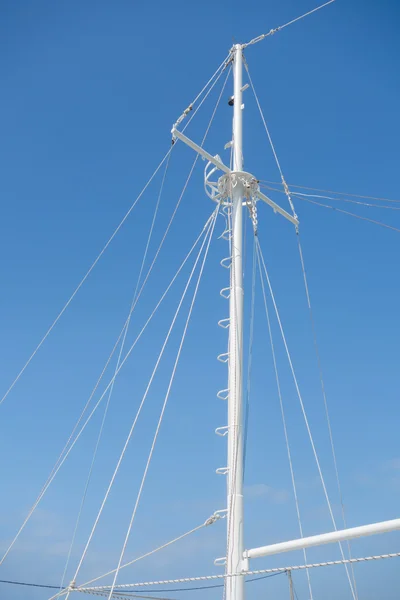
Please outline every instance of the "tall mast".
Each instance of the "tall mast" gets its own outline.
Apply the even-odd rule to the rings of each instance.
[[[234,175],[243,170],[242,141],[242,46],[238,44],[233,48],[234,102],[233,133],[233,172],[231,176],[232,224],[231,244],[232,252],[229,310],[230,326],[229,330],[228,417],[228,445],[227,500],[228,515],[227,528],[227,550],[226,569],[227,573],[237,573],[243,571],[243,554],[244,550],[243,531],[243,424],[242,413],[243,341],[243,269],[242,264],[243,226],[242,203],[244,194],[243,183]],[[244,600],[244,578],[240,576],[226,578],[226,600]]]

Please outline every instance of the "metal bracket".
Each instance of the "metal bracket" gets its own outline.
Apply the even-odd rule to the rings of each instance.
[[[229,426],[223,426],[215,429],[216,436],[217,435],[223,437],[227,435],[228,434]]]
[[[172,131],[173,136],[183,142],[194,150],[206,160],[224,173],[226,174],[220,178],[217,185],[219,194],[217,191],[215,182],[209,182],[209,178],[206,181],[212,189],[210,197],[214,200],[220,200],[226,194],[233,183],[236,177],[244,187],[244,193],[245,197],[253,197],[269,205],[276,212],[284,217],[297,227],[299,226],[299,221],[296,217],[291,215],[259,190],[256,178],[248,173],[235,172],[228,168],[221,160],[219,156],[213,156],[174,127]],[[213,169],[208,175],[208,178],[215,170]]]
[[[218,326],[225,329],[229,328],[230,324],[230,318],[228,317],[229,318],[225,318],[218,321]]]
[[[222,353],[217,356],[217,360],[223,363],[227,363],[229,359],[229,352],[225,352],[227,353]]]
[[[219,475],[227,475],[229,468],[227,467],[221,467],[216,469],[216,473]]]

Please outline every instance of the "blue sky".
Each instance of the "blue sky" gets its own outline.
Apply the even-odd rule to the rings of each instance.
[[[1,230],[0,391],[5,391],[170,146],[170,127],[225,57],[233,41],[246,41],[316,6],[308,0],[185,3],[24,1],[0,3],[0,96]],[[397,199],[398,140],[400,135],[398,7],[394,0],[338,2],[247,50],[246,57],[288,183]],[[296,200],[349,526],[398,517],[400,472],[398,380],[399,233]],[[160,173],[28,369],[0,408],[0,467],[2,476],[0,546],[5,549],[40,490],[104,364],[128,312],[161,180]],[[215,357],[226,349],[226,334],[215,325],[228,311],[218,291],[227,284],[227,274],[218,265],[227,252],[223,241],[214,240],[156,451],[127,552],[129,559],[194,527],[224,505],[224,479],[213,474],[225,461],[224,441],[213,434],[215,427],[225,424],[225,405],[214,396],[224,386],[226,373]],[[298,536],[298,530],[259,285],[256,298],[256,328],[246,472],[246,546],[251,547]],[[259,209],[260,236],[334,508],[340,522],[339,505],[295,236],[290,225],[261,205]],[[99,410],[0,571],[0,578],[59,585],[101,418]],[[186,268],[117,381],[70,566],[72,574],[188,275]],[[178,332],[157,378],[82,571],[82,580],[115,567],[179,340]],[[213,208],[203,192],[202,164],[198,164],[156,267],[138,305],[128,338],[131,343]],[[305,534],[329,530],[331,525],[285,358],[274,328]],[[217,573],[212,560],[224,554],[224,526],[220,523],[121,574],[120,582]],[[250,91],[245,94],[244,166],[261,179],[277,181],[279,177]],[[356,566],[360,600],[397,598],[400,582],[396,560]],[[150,252],[153,256],[191,165],[193,153],[178,145],[172,156]],[[351,598],[342,567],[312,572],[315,599]],[[206,146],[224,156],[223,146],[230,138],[231,112],[227,87]],[[354,556],[399,551],[400,536],[391,534],[353,543]],[[249,585],[248,597],[289,597],[284,576]],[[218,85],[187,131],[198,142],[206,127],[220,89]],[[398,211],[351,206],[350,210],[400,228]],[[253,568],[302,563],[301,553],[252,563]],[[331,546],[309,552],[311,561],[339,558],[338,549]],[[3,585],[0,594],[10,600],[27,598],[26,589]],[[299,599],[308,598],[304,574],[294,575]],[[31,590],[28,598],[43,600],[50,595],[45,590]],[[245,280],[249,283],[251,249],[248,245]],[[207,598],[220,597],[220,590],[209,590]]]

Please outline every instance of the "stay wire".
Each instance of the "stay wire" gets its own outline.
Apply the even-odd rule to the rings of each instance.
[[[293,379],[310,442],[317,468],[330,515],[335,531],[337,530],[336,520],[333,511],[318,455],[312,434],[302,397],[295,372],[280,316],[271,284],[262,251],[258,239],[258,249],[263,269],[268,286],[282,338]],[[344,554],[341,542],[337,542],[339,547],[352,595],[354,600],[357,600],[352,581]]]
[[[170,162],[171,154],[169,154],[165,167],[159,190],[153,215],[139,271],[127,320],[124,326],[124,332],[114,372],[114,376],[118,370],[124,349],[132,314],[134,309],[138,293],[139,286],[153,233],[159,207]],[[60,585],[60,589],[63,588],[65,579],[81,518],[87,495],[103,432],[115,384],[115,379],[110,387],[93,454],[78,514],[75,525],[67,558]]]
[[[286,182],[281,165],[279,160],[257,95],[247,65],[246,67],[250,83],[267,135],[272,150],[280,175],[285,194],[289,202],[294,217],[296,217],[296,214],[292,199],[292,194]],[[336,456],[334,449],[332,431],[330,424],[328,406],[323,382],[322,371],[319,353],[317,353],[320,377],[322,384],[323,397],[329,432],[336,472],[337,481],[343,507],[343,502],[337,465]],[[295,379],[296,386],[300,402],[302,408],[315,458],[320,475],[321,481],[333,523],[336,529],[336,524],[321,469],[320,468],[319,461],[311,434],[298,387]],[[277,310],[265,263],[262,256],[265,273],[281,331],[293,376],[295,378],[294,372],[279,316]],[[298,227],[296,227],[299,251],[303,270],[303,275],[306,287],[307,299],[311,311],[311,306],[305,274],[304,263],[302,254]],[[345,565],[346,572],[351,590],[354,600],[358,600],[357,588],[355,582],[354,571],[352,568],[353,582],[351,580],[347,565]],[[341,543],[339,545],[343,560],[345,558]],[[314,346],[316,343],[315,328],[313,328],[314,342]],[[259,252],[261,251],[259,241],[257,238]],[[350,544],[347,545],[350,553]],[[310,592],[311,594],[310,579],[309,581]]]
[[[118,371],[113,377],[94,406],[86,420],[73,440],[73,435],[78,428],[79,424],[83,417],[83,413],[74,428],[73,432],[59,457],[42,489],[27,515],[25,519],[0,561],[0,566],[9,553],[25,527],[36,508],[39,504],[47,490],[83,432],[118,374],[138,342],[160,306],[185,265],[193,252],[210,223],[212,216],[211,215],[186,256],[180,265],[175,274],[150,315],[134,341],[131,345],[120,365]],[[96,386],[96,389],[106,369],[107,364]],[[114,347],[113,352],[117,346],[118,340]],[[94,391],[93,391],[90,398],[93,397]],[[120,336],[124,333],[122,329]],[[110,356],[107,365],[111,358]]]
[[[71,442],[74,434],[83,418],[86,411],[116,349],[123,334],[126,326],[130,318],[130,313],[123,327],[115,345],[97,382],[68,440],[54,466],[38,497],[19,530],[4,554],[0,561],[0,566],[9,553],[51,483],[70,452],[70,451],[85,428],[88,422],[93,415],[104,395],[104,393],[95,406],[75,440]],[[137,295],[134,308],[145,286],[167,236],[192,175],[199,156],[196,155],[190,171],[179,198],[162,239],[147,273],[146,277]],[[201,144],[203,146],[212,124],[229,76],[230,70],[228,71],[225,81],[210,119]],[[159,165],[151,178],[141,192],[142,195],[175,146],[172,146]],[[139,338],[145,329],[143,329],[123,360],[121,366],[122,367]],[[105,390],[107,391],[114,381],[120,369],[120,367]],[[123,220],[114,232],[113,236],[114,238],[118,230],[122,225]],[[198,110],[210,91],[210,89],[199,105]],[[128,212],[124,218],[125,221],[129,213]],[[135,201],[139,201],[140,195]],[[102,252],[104,252],[107,246],[105,246]],[[185,128],[189,125],[191,118]],[[67,309],[67,304],[63,310]],[[108,244],[112,241],[111,237]],[[95,266],[94,262],[91,269]],[[218,77],[214,84],[220,78]],[[133,204],[130,210],[133,210]],[[101,255],[96,259],[98,261]],[[52,328],[56,323],[54,321]],[[41,343],[44,343],[44,337]],[[74,298],[71,296],[70,301]],[[77,293],[78,289],[73,293]],[[149,321],[145,325],[146,328]],[[24,368],[29,365],[27,363]],[[90,274],[88,272],[86,277]],[[49,330],[47,335],[51,332]]]
[[[369,203],[359,201],[335,196],[331,196],[312,194],[307,194],[299,192],[292,192],[293,196],[299,197],[314,198],[349,203],[370,208],[374,208],[399,211],[400,207]],[[278,189],[264,183],[260,182],[260,186],[271,191],[282,193],[286,193],[284,190]],[[280,185],[278,182],[274,185]],[[392,202],[398,202],[393,200]]]
[[[118,576],[129,539],[133,524],[137,511],[152,458],[157,440],[172,388],[187,332],[203,273],[215,227],[219,211],[220,205],[218,205],[210,231],[202,262],[200,268],[198,277],[190,306],[184,328],[180,343],[164,400],[149,454],[130,521],[116,571],[114,577],[108,600],[111,600],[112,595]],[[198,265],[196,262],[194,268]]]
[[[257,43],[270,36],[280,31],[290,25],[316,12],[334,2],[336,0],[329,0],[329,1],[315,8],[300,16],[295,18],[288,22],[283,25],[271,30],[264,34],[259,35],[243,45],[243,49],[250,45]]]
[[[377,197],[366,195],[361,195],[352,193],[335,191],[312,187],[297,185],[299,184],[292,184],[291,182],[290,187],[293,188],[297,188],[307,190],[320,192],[324,193],[333,194],[337,196],[345,196],[357,198],[388,202],[393,203],[400,203],[400,200],[395,200],[382,197]],[[260,180],[260,183],[275,185],[280,185],[279,183],[267,180]]]
[[[137,412],[126,439],[107,489],[93,525],[73,578],[74,582],[77,578],[98,524],[121,464],[134,431],[143,407],[147,398],[148,394],[150,388],[170,337],[177,318],[178,316],[198,262],[203,248],[207,238],[207,233],[206,233],[185,287],[181,298],[173,318],[161,349],[139,406]],[[65,598],[68,600],[70,590]],[[209,226],[211,228],[212,220]]]
[[[100,252],[76,287],[67,301],[41,339],[0,400],[0,405],[4,402],[22,375],[67,309],[111,243],[147,189],[162,166],[168,158],[175,146],[171,146],[162,159],[151,176],[114,231]],[[196,114],[219,79],[224,69],[229,63],[229,55],[220,65],[213,75],[193,101],[192,106],[197,101],[209,86],[209,88],[204,97],[184,128],[183,132]]]
[[[317,336],[314,316],[312,308],[307,275],[306,272],[302,247],[299,233],[298,231],[297,240],[302,272],[307,302],[315,352],[317,361],[321,390],[323,399],[330,443],[332,455],[341,510],[344,529],[347,529],[347,521],[345,513],[345,509],[337,459],[330,416],[322,367],[322,363]],[[357,586],[353,563],[350,563],[350,566],[356,598],[358,598]],[[347,545],[349,558],[352,559],[351,543],[347,539]]]
[[[138,557],[128,562],[121,565],[120,569],[125,568],[156,553],[185,538],[217,521],[226,517],[222,516],[218,519],[209,519],[201,524],[179,536]],[[115,573],[117,569],[114,569],[81,584],[80,588],[91,584],[102,579],[107,576]]]
[[[246,69],[252,91],[263,123],[268,139],[275,161],[280,174],[282,183],[291,209],[294,217],[297,217],[288,186],[284,177],[283,171],[279,160],[277,154],[268,126],[257,95],[247,64],[245,64]]]
[[[292,458],[292,454],[289,441],[289,437],[284,406],[278,369],[270,317],[263,276],[262,273],[259,248],[256,244],[257,261],[261,285],[267,323],[269,339],[271,348],[272,358],[277,389],[283,426],[285,441],[291,479],[293,493],[300,536],[303,539],[304,533],[298,497],[296,480],[294,472],[294,468]],[[306,572],[308,585],[310,596],[310,600],[313,600],[313,594],[309,569]],[[307,565],[307,552],[305,548],[303,550],[304,561]]]
[[[307,194],[299,192],[292,193],[297,197],[315,198],[329,200],[334,201],[338,201],[353,204],[370,208],[375,208],[389,210],[399,211],[400,207],[396,206],[392,206],[376,204],[363,202],[346,198],[327,196],[325,195]]]
[[[162,166],[169,156],[172,151],[172,146],[165,155],[147,182],[114,231],[100,252],[67,301],[50,326],[13,381],[3,396],[0,400],[0,405],[3,403],[22,375],[47,338],[50,334],[81,288],[119,231],[127,219]]]
[[[293,195],[306,202],[322,207],[329,209],[333,211],[347,215],[360,220],[365,221],[396,232],[400,232],[400,228],[395,227],[379,221],[372,219],[335,207],[306,198],[302,196],[297,196],[294,192]]]

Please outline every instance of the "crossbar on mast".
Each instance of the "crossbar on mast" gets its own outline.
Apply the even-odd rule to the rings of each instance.
[[[400,518],[396,519],[390,520],[362,526],[345,529],[327,533],[274,544],[251,549],[244,552],[244,560],[272,555],[331,543],[349,540],[362,537],[390,532],[400,529]]]

